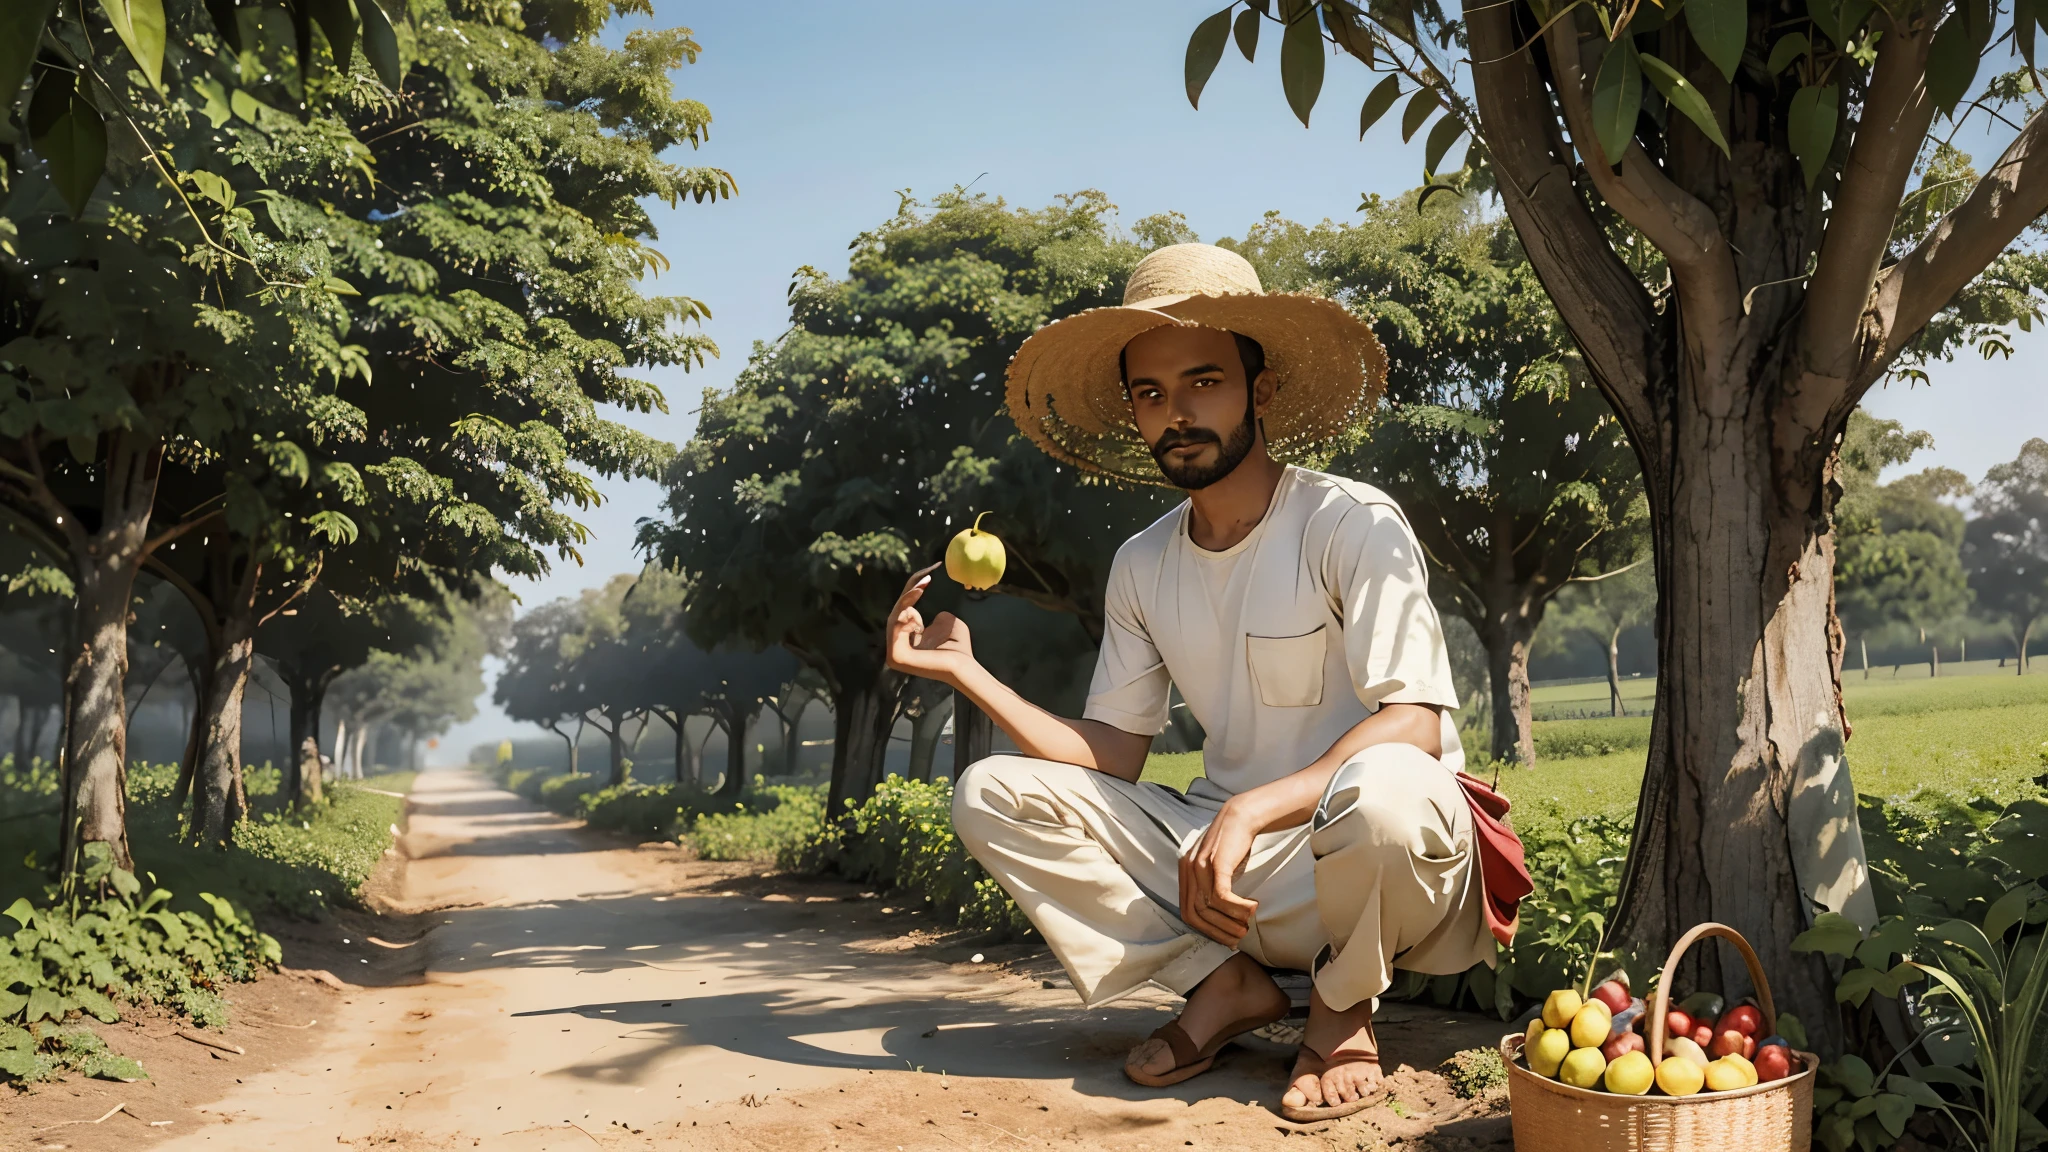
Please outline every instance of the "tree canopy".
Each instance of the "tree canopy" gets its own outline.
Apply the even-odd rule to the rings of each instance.
[[[2027,441],[2014,461],[1992,467],[1973,493],[1977,518],[1969,524],[1963,553],[1970,584],[1983,608],[2004,618],[2016,648],[2019,673],[2028,671],[2027,646],[2036,624],[2048,613],[2048,440],[2034,438]]]

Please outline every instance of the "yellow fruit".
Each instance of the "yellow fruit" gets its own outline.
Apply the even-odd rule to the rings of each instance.
[[[1545,1029],[1534,1045],[1526,1049],[1527,1058],[1531,1069],[1540,1075],[1550,1078],[1557,1078],[1561,1064],[1571,1050],[1569,1033],[1563,1029]]]
[[[1744,1074],[1747,1086],[1753,1086],[1759,1083],[1759,1075],[1753,1063],[1739,1054],[1730,1054],[1721,1058],[1736,1065]]]
[[[1570,1028],[1573,1046],[1597,1048],[1606,1042],[1612,1030],[1612,1015],[1606,1004],[1598,1000],[1589,1000],[1584,1003],[1573,1017]]]
[[[1710,1062],[1705,1069],[1705,1086],[1710,1091],[1728,1091],[1748,1087],[1751,1081],[1740,1066],[1730,1062],[1726,1056]]]
[[[984,512],[977,516],[974,526],[959,532],[949,544],[946,555],[946,569],[949,576],[969,590],[987,590],[1001,581],[1006,565],[1006,551],[1000,539],[993,534],[979,529],[980,522],[988,513]]]
[[[1542,1014],[1543,1021],[1549,1028],[1560,1029],[1567,1028],[1581,1007],[1583,1002],[1578,993],[1571,989],[1555,990],[1547,997]]]
[[[1594,1089],[1600,1085],[1607,1063],[1604,1057],[1597,1048],[1581,1047],[1572,1050],[1561,1063],[1558,1079],[1572,1086],[1587,1089]]]
[[[1608,1064],[1604,1074],[1604,1084],[1610,1092],[1628,1095],[1642,1095],[1648,1092],[1655,1078],[1655,1071],[1646,1054],[1640,1051],[1630,1051]]]
[[[1672,1037],[1666,1040],[1665,1049],[1668,1055],[1681,1057],[1693,1063],[1703,1071],[1710,1061],[1709,1057],[1697,1043],[1688,1037]]]
[[[1525,1052],[1532,1051],[1542,1034],[1548,1029],[1540,1017],[1531,1021],[1525,1034],[1525,1041],[1524,1048]]]
[[[1673,1097],[1697,1094],[1705,1083],[1705,1066],[1683,1056],[1669,1056],[1656,1068],[1656,1084],[1666,1094]]]

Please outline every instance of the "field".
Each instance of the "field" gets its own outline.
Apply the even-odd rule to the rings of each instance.
[[[2048,676],[1997,675],[1995,660],[1968,665],[1973,675],[1926,676],[1926,665],[1908,666],[1895,678],[1888,667],[1874,669],[1869,680],[1852,670],[1844,676],[1845,700],[1853,733],[1848,747],[1850,770],[1858,792],[1896,800],[1909,799],[1924,790],[2012,799],[2041,790],[2031,781],[2048,767]],[[1628,818],[1633,812],[1644,766],[1654,681],[1646,678],[1624,681],[1624,702],[1632,715],[1610,719],[1606,683],[1547,685],[1535,689],[1537,767],[1503,771],[1500,785],[1517,804],[1517,824],[1526,830],[1592,812]],[[1153,755],[1144,778],[1182,788],[1200,772],[1200,753]]]

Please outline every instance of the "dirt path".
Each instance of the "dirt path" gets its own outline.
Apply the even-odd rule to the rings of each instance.
[[[380,1145],[400,1149],[858,1149],[1254,1147],[1279,1144],[1368,1149],[1408,1140],[1448,1149],[1506,1147],[1506,1122],[1496,1103],[1456,1101],[1432,1072],[1396,1074],[1392,1099],[1351,1120],[1303,1131],[1272,1116],[1286,1065],[1280,1049],[1232,1050],[1217,1070],[1164,1093],[1135,1089],[1117,1073],[1121,1054],[1169,1016],[1173,1001],[1161,993],[1083,1012],[1048,960],[1015,945],[974,964],[969,943],[933,943],[919,915],[847,885],[758,877],[732,866],[687,862],[674,850],[624,848],[490,786],[474,773],[450,771],[421,775],[403,847],[408,857],[389,934],[416,938],[330,943],[362,954],[336,974],[369,983],[344,997],[333,1025],[313,1049],[245,1079],[159,1150],[184,1152]],[[1453,1051],[1497,1039],[1502,1027],[1475,1017],[1390,1005],[1381,1031],[1390,1059],[1429,1070]]]

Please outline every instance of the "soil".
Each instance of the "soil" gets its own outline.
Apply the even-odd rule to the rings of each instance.
[[[1262,1039],[1228,1049],[1214,1070],[1168,1090],[1139,1089],[1120,1075],[1122,1054],[1175,1012],[1178,999],[1153,991],[1085,1011],[1043,947],[946,931],[902,897],[836,881],[764,873],[756,866],[697,861],[671,845],[628,845],[537,808],[463,770],[421,775],[399,847],[366,893],[375,913],[348,913],[283,934],[288,971],[230,990],[233,1055],[180,1038],[173,1020],[147,1016],[102,1030],[112,1049],[141,1059],[152,1078],[134,1085],[67,1079],[0,1102],[0,1149],[282,1150],[342,1145],[396,1149],[828,1149],[1165,1148],[1504,1149],[1512,1145],[1504,1097],[1458,1098],[1435,1068],[1457,1050],[1494,1044],[1506,1028],[1494,1019],[1411,1005],[1383,1004],[1376,1025],[1391,1073],[1376,1104],[1348,1120],[1298,1127],[1275,1116],[1291,1051]]]

